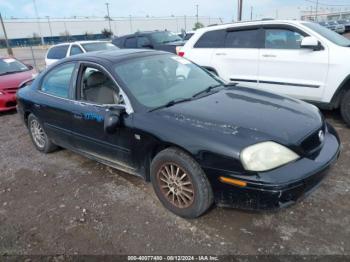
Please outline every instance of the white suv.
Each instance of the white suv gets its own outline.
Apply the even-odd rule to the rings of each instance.
[[[104,50],[117,49],[119,49],[109,41],[75,41],[77,42],[67,43],[63,43],[52,46],[48,51],[45,58],[45,62],[46,66],[48,66],[59,60],[70,56],[88,52]]]
[[[314,103],[321,108],[330,109],[340,108],[344,120],[350,127],[350,40],[316,23],[301,21],[282,21],[272,20],[266,21],[245,22],[215,26],[199,29],[180,51],[179,55],[187,58],[218,75],[225,80],[231,82],[237,82],[245,86],[284,94]]]

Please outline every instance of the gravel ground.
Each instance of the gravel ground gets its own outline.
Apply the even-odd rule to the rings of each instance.
[[[337,112],[326,112],[328,120],[335,126],[341,137],[344,149],[338,163],[330,169],[330,174],[316,191],[303,201],[289,208],[271,213],[262,213],[248,212],[232,209],[213,208],[210,212],[196,220],[187,220],[177,217],[163,208],[153,192],[151,185],[138,178],[120,172],[80,156],[67,150],[62,150],[46,155],[40,153],[34,149],[26,129],[15,112],[0,115],[1,126],[0,143],[0,254],[171,254],[319,254],[350,254],[350,132],[341,121]]]

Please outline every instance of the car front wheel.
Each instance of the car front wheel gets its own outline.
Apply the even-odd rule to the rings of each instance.
[[[342,117],[346,124],[350,127],[350,90],[346,92],[345,95],[342,99],[340,109]]]
[[[174,148],[169,148],[160,152],[153,160],[151,164],[151,180],[156,194],[164,206],[175,214],[185,218],[194,218],[198,217],[208,210],[213,202],[213,193],[209,181],[198,163],[189,155],[180,149]]]
[[[45,132],[41,124],[37,118],[32,114],[30,114],[28,118],[28,126],[31,138],[33,143],[38,150],[44,153],[48,153],[53,151],[58,147],[52,143]]]

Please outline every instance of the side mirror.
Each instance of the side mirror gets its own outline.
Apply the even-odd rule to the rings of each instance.
[[[117,128],[121,126],[122,124],[122,116],[125,112],[125,109],[123,108],[111,108],[106,114],[104,122],[104,131],[107,133],[111,134],[116,132]]]
[[[27,66],[29,70],[33,70],[34,67],[32,65],[26,64],[26,66]]]
[[[315,51],[323,49],[316,37],[308,36],[304,38],[303,39],[301,43],[301,48],[305,48],[314,50]]]

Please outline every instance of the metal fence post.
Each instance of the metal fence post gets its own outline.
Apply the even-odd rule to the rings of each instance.
[[[30,47],[32,58],[34,65],[35,68],[38,72],[39,70],[39,68],[37,66],[34,54],[34,51],[32,45]]]

